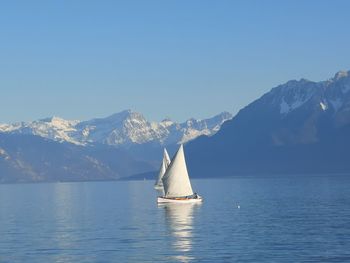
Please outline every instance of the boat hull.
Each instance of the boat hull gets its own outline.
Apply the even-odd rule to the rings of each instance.
[[[203,201],[202,197],[198,196],[197,198],[169,198],[161,196],[157,198],[157,203],[196,203],[201,202]]]

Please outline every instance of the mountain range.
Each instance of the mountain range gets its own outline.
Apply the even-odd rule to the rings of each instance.
[[[57,117],[53,117],[31,122],[23,122],[11,124],[0,124],[0,182],[64,181],[108,180],[124,178],[136,174],[154,170],[158,165],[158,158],[163,146],[175,148],[177,144],[190,141],[201,135],[211,136],[217,132],[224,121],[233,117],[230,113],[224,112],[212,118],[202,120],[190,119],[183,123],[179,123],[166,119],[160,122],[148,122],[142,114],[127,110],[104,118],[99,118],[86,121],[67,120]]]
[[[34,135],[60,142],[66,142],[78,145],[90,145],[98,143],[120,147],[128,147],[135,144],[156,143],[162,145],[168,145],[181,143],[185,143],[201,135],[206,135],[210,136],[216,133],[224,121],[233,117],[229,112],[223,112],[211,118],[202,120],[191,118],[183,123],[179,123],[166,119],[160,122],[150,122],[141,114],[130,110],[126,110],[104,118],[98,118],[87,121],[67,120],[57,117],[53,117],[31,122],[22,122],[11,124],[0,124],[0,132],[12,134],[25,134]]]
[[[190,119],[180,124],[167,119],[160,122],[150,122],[139,113],[128,110],[103,118],[99,118],[86,121],[72,121],[54,117],[31,122],[24,122],[12,124],[0,124],[0,182],[84,181],[89,180],[113,180],[149,176],[154,177],[162,155],[162,148],[167,147],[172,154],[180,143],[184,143],[188,167],[191,177],[217,177],[247,174],[288,174],[350,173],[349,151],[350,147],[350,71],[339,71],[332,79],[316,82],[304,79],[289,81],[272,89],[242,109],[233,118],[230,113],[224,112],[212,118],[203,120]]]
[[[242,109],[230,120],[224,123],[219,132],[211,137],[201,136],[187,145],[188,164],[193,175],[202,177],[219,176],[228,176],[240,174],[260,174],[283,173],[302,174],[337,173],[350,173],[350,71],[340,71],[331,79],[319,82],[315,82],[304,79],[298,81],[293,80],[276,87]]]

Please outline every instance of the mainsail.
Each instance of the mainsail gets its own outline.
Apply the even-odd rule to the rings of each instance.
[[[162,179],[164,188],[165,196],[170,198],[175,197],[181,197],[193,195],[193,191],[191,185],[188,174],[186,164],[183,147],[182,144],[179,149],[171,161],[170,165],[166,171]]]
[[[170,164],[170,159],[168,154],[165,148],[164,149],[163,158],[160,169],[159,173],[158,178],[155,184],[155,187],[163,187],[162,177],[163,177],[167,169]]]

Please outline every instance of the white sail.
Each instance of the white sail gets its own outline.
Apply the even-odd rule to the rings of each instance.
[[[170,166],[171,161],[167,151],[165,147],[164,150],[164,156],[163,156],[166,161],[167,165],[166,169],[167,167],[168,169],[169,164]]]
[[[162,179],[165,193],[165,197],[181,197],[193,195],[193,192],[189,178],[186,165],[183,147],[182,144],[179,149],[171,161],[170,165],[166,171]]]
[[[168,154],[165,148],[164,149],[163,158],[159,172],[158,178],[156,182],[155,187],[163,187],[163,184],[162,179],[167,169],[170,164],[170,159]]]

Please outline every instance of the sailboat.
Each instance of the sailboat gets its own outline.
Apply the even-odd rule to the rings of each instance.
[[[163,158],[160,168],[158,178],[155,184],[154,188],[158,190],[162,190],[163,188],[163,184],[162,179],[166,171],[170,164],[170,159],[166,149],[164,147]]]
[[[162,178],[163,185],[164,189],[164,195],[157,198],[157,203],[185,203],[202,202],[202,197],[197,194],[193,192],[188,173],[184,154],[183,145],[181,144],[178,150],[172,160],[171,160],[170,164]]]

